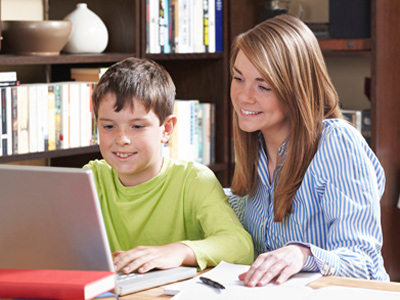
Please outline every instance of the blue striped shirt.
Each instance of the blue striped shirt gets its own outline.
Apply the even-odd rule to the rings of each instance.
[[[385,270],[381,253],[382,241],[382,234],[380,214],[380,199],[384,191],[385,179],[384,171],[377,158],[359,132],[345,121],[337,119],[329,119],[323,121],[323,127],[318,149],[305,174],[303,181],[292,202],[292,213],[281,223],[274,222],[273,205],[274,186],[270,184],[267,166],[267,157],[263,149],[263,135],[259,133],[259,154],[257,186],[254,196],[240,197],[230,194],[229,201],[246,230],[252,235],[255,249],[255,257],[262,253],[274,250],[289,244],[298,244],[309,247],[313,256],[308,256],[303,267],[303,271],[318,271],[325,275],[330,275],[382,280],[390,280]],[[279,150],[279,155],[285,158],[286,144],[291,141],[286,141]]]

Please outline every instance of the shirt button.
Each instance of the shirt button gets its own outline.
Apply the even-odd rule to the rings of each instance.
[[[327,273],[329,269],[329,265],[325,264],[323,268],[324,273],[326,274]]]

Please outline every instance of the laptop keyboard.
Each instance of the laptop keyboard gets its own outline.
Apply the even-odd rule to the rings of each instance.
[[[145,275],[137,273],[132,273],[126,274],[118,273],[117,276],[117,280],[118,284],[122,284],[124,285],[128,284],[132,282],[134,282],[139,278],[143,277]]]

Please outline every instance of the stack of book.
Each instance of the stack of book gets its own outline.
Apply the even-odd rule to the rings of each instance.
[[[146,53],[210,53],[223,51],[223,26],[222,22],[223,18],[223,0],[146,0],[146,14],[147,18],[146,23]]]
[[[175,159],[180,159],[198,162],[207,165],[211,165],[215,163],[215,104],[209,103],[201,103],[197,100],[175,100],[174,113],[177,117],[177,124],[169,141],[163,148],[163,156]]]
[[[372,125],[371,117],[371,113],[370,109],[366,109],[364,110],[342,110],[343,117],[357,129],[363,136],[366,140],[369,145],[371,144],[371,123]]]

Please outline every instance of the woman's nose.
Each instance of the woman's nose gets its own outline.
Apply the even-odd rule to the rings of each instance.
[[[253,93],[250,87],[247,86],[243,86],[239,91],[238,96],[239,101],[244,102],[254,102]]]

